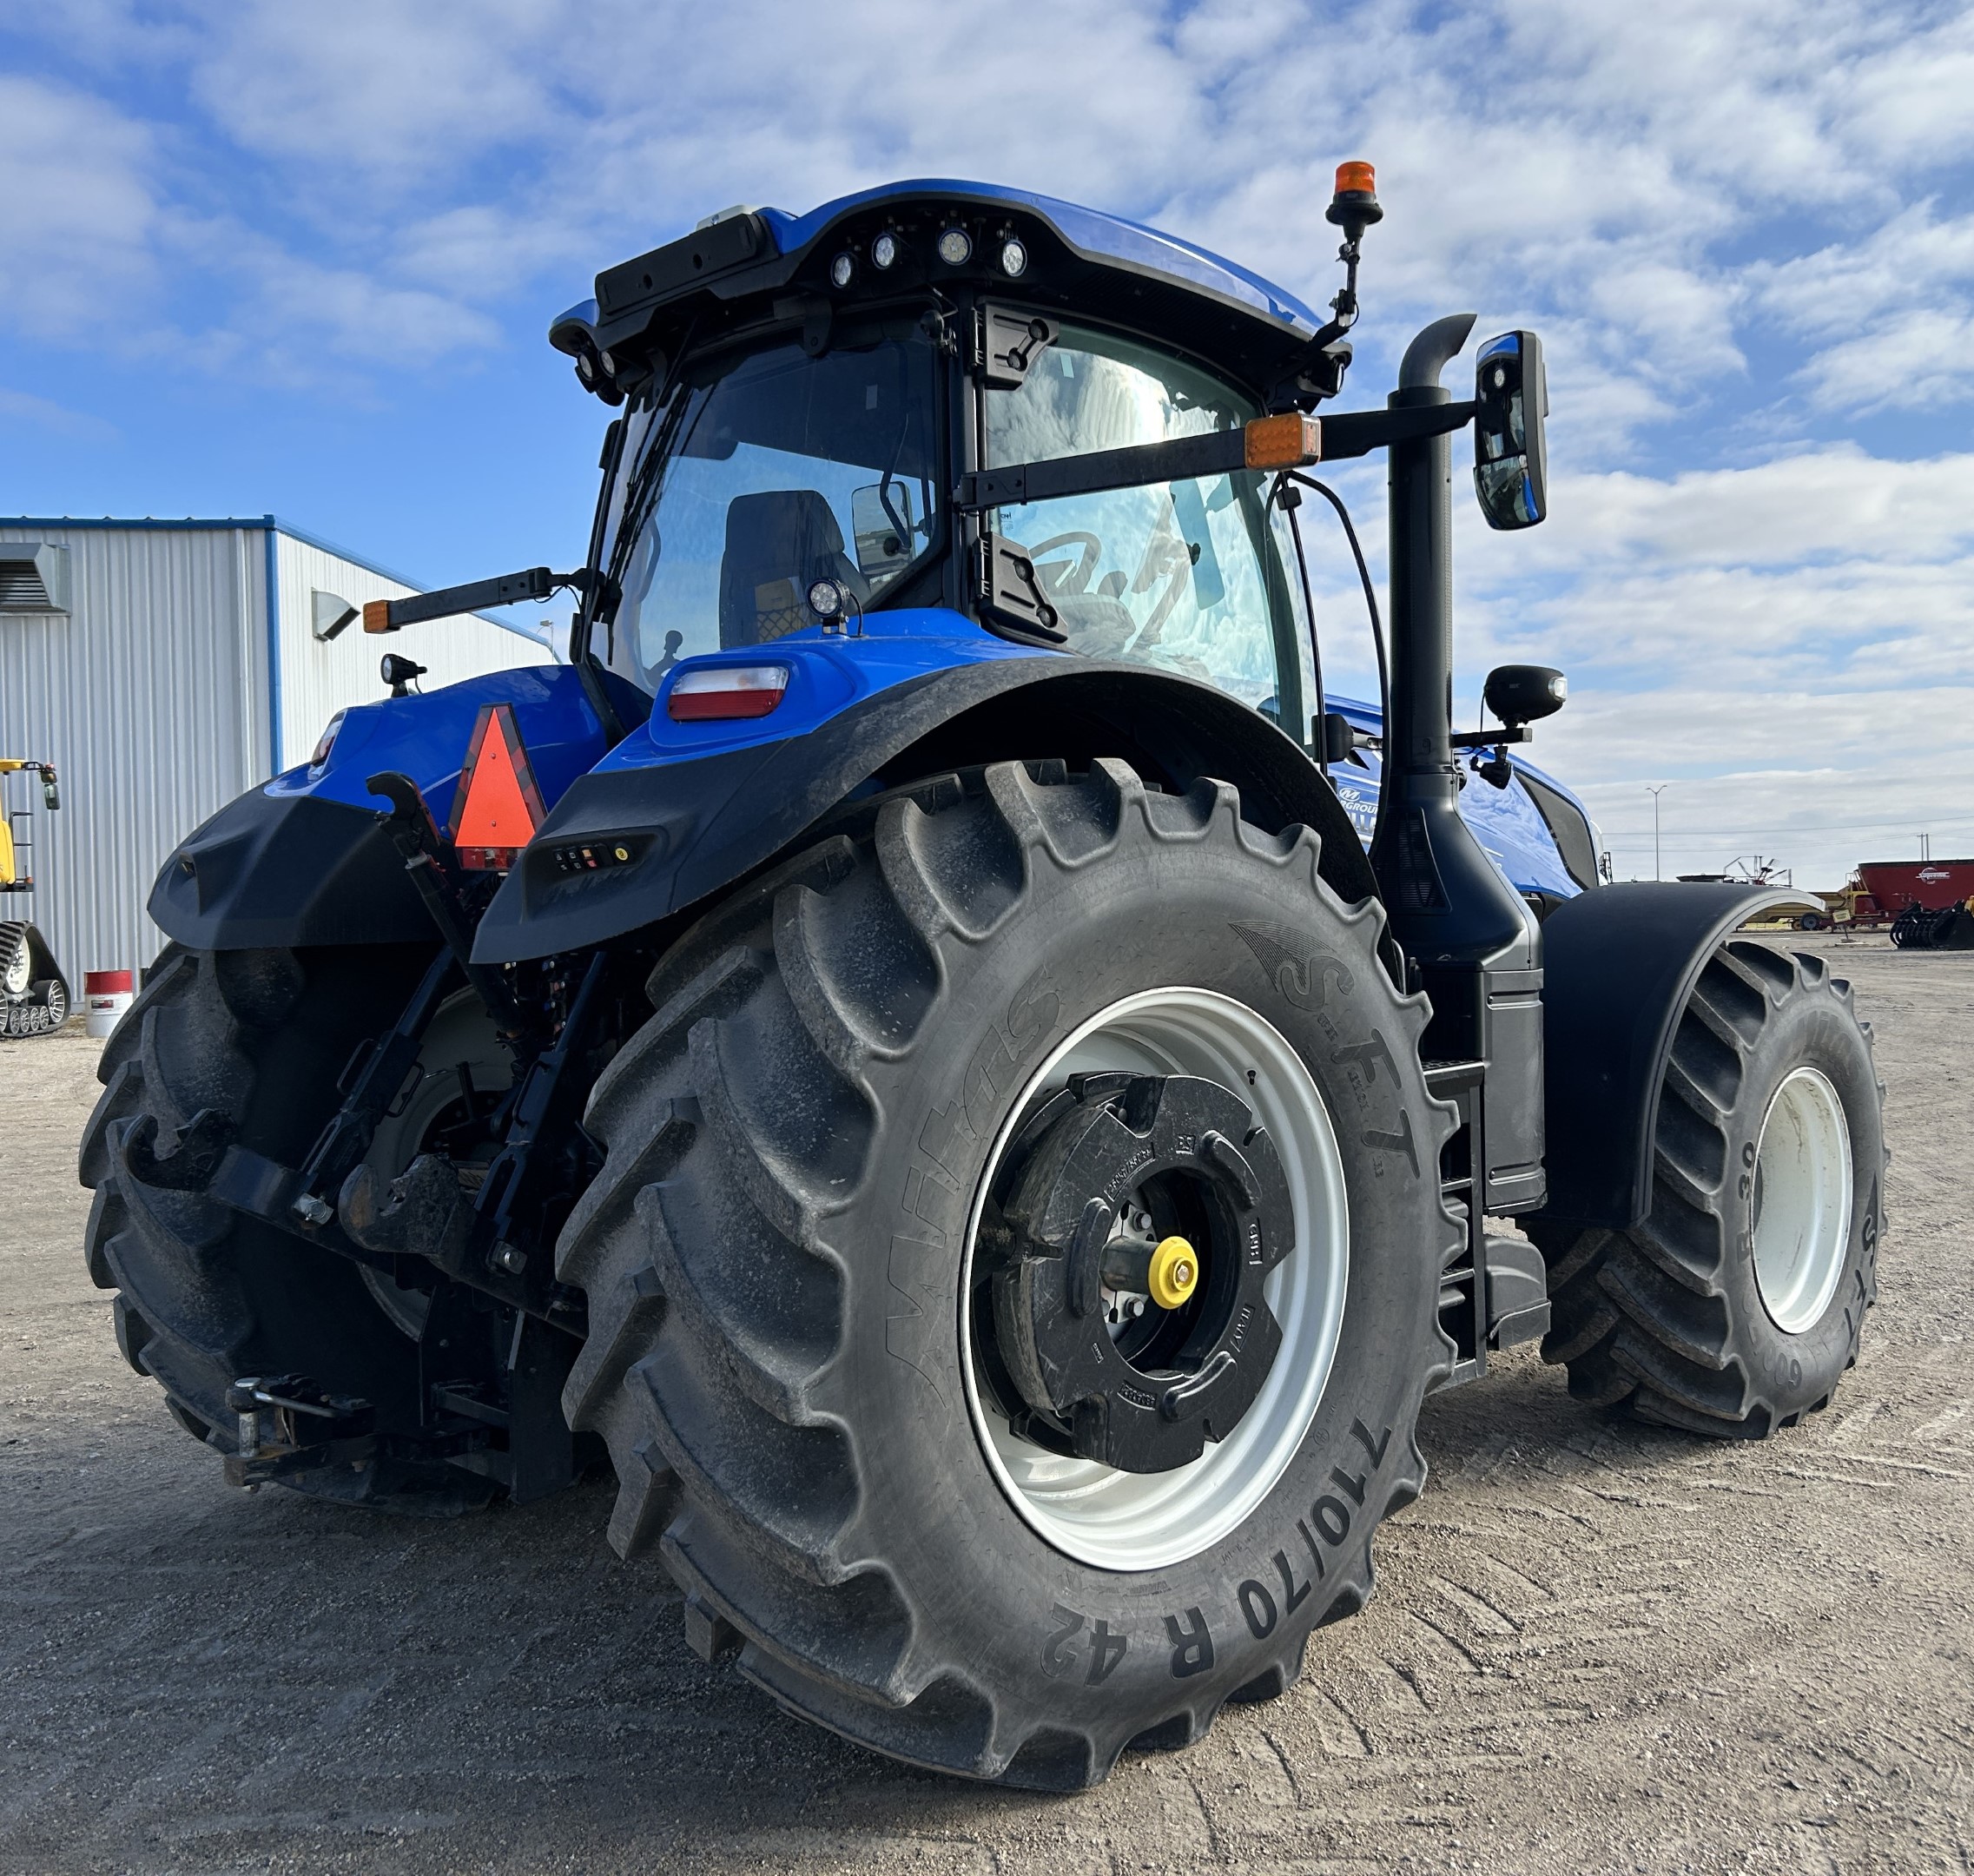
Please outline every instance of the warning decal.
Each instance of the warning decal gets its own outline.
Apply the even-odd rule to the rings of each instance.
[[[505,703],[482,706],[463,765],[451,819],[451,836],[464,868],[505,869],[532,838],[545,816],[545,805],[520,735],[512,706]]]

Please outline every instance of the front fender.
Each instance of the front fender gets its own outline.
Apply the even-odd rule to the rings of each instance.
[[[1794,895],[1768,887],[1654,882],[1611,884],[1578,895],[1555,909],[1542,925],[1548,1201],[1535,1222],[1626,1229],[1644,1219],[1651,1205],[1654,1146],[1660,1087],[1679,1021],[1706,964],[1726,936],[1761,910],[1790,902]]]

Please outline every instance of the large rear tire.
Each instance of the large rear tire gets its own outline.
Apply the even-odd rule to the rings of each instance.
[[[564,1396],[571,1426],[606,1436],[621,1486],[611,1536],[626,1554],[656,1541],[687,1598],[687,1635],[709,1655],[737,1642],[739,1668],[789,1708],[875,1749],[941,1771],[1049,1789],[1099,1780],[1129,1742],[1178,1746],[1198,1737],[1226,1700],[1274,1695],[1297,1678],[1310,1631],[1361,1606],[1371,1589],[1370,1532],[1423,1482],[1414,1430],[1423,1391],[1452,1358],[1436,1318],[1440,1274],[1460,1243],[1437,1181],[1451,1111],[1429,1099],[1416,1058],[1424,1000],[1396,992],[1379,960],[1380,908],[1342,904],[1317,876],[1316,836],[1244,825],[1232,789],[1204,783],[1183,798],[1152,794],[1120,763],[1071,780],[1058,765],[1007,765],[910,790],[722,906],[660,962],[648,987],[657,1012],[598,1079],[586,1121],[610,1156],[562,1234],[558,1274],[587,1291],[591,1334]],[[1276,1139],[1296,1201],[1296,1248],[1268,1279],[1286,1356],[1238,1426],[1182,1470],[1122,1473],[1022,1437],[982,1363],[986,1278],[974,1260],[980,1197],[1015,1129],[1075,1067],[1231,1079]],[[1115,1515],[1091,1520],[1051,1486],[1052,1466]]]
[[[419,1330],[428,1298],[203,1196],[145,1186],[127,1167],[122,1145],[133,1124],[149,1115],[168,1140],[201,1108],[217,1108],[235,1123],[241,1143],[287,1165],[299,1164],[338,1102],[336,1081],[358,1044],[391,1025],[430,957],[415,947],[198,953],[171,945],[103,1048],[97,1073],[105,1087],[81,1142],[80,1179],[96,1192],[85,1237],[87,1267],[98,1287],[114,1288],[116,1338],[132,1368],[159,1381],[175,1419],[218,1451],[235,1450],[237,1421],[225,1405],[227,1386],[242,1375],[300,1373],[374,1404],[380,1431],[413,1431],[420,1425]],[[310,1495],[422,1515],[446,1515],[485,1503],[493,1489],[485,1480],[447,1464],[385,1457],[299,1473],[281,1482]],[[386,1176],[401,1171],[417,1148],[403,1117],[430,1124],[426,1107],[456,1095],[459,1060],[470,1060],[476,1086],[487,1087],[499,1070],[485,1016],[476,1007],[463,1022],[455,1010],[428,1031],[426,1069],[403,1111],[379,1135]]]
[[[1678,1027],[1660,1097],[1651,1212],[1636,1228],[1561,1234],[1535,1220],[1530,1230],[1548,1259],[1554,1324],[1542,1348],[1546,1360],[1567,1365],[1573,1396],[1647,1420],[1720,1437],[1760,1438],[1824,1407],[1856,1354],[1866,1311],[1875,1300],[1875,1262],[1883,1226],[1883,1086],[1874,1071],[1869,1028],[1855,1016],[1849,984],[1832,976],[1822,959],[1736,939],[1721,946],[1706,967]]]

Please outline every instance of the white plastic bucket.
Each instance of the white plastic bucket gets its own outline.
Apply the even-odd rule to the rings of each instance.
[[[88,971],[85,975],[86,1034],[99,1040],[108,1038],[134,1000],[134,978],[131,970]]]

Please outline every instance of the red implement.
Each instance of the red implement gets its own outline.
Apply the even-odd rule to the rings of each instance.
[[[1893,916],[1914,903],[1928,909],[1939,909],[1965,902],[1974,892],[1974,859],[1864,862],[1858,869],[1864,888],[1876,900],[1883,915]]]

